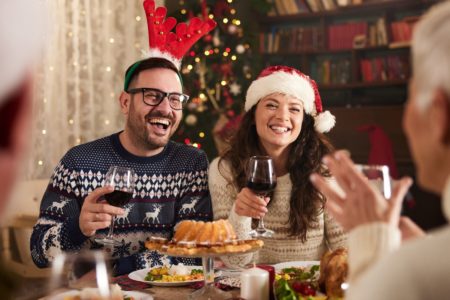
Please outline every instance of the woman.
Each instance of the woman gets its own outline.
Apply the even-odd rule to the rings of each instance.
[[[234,227],[240,240],[249,238],[248,233],[251,229],[252,219],[264,217],[265,226],[275,232],[273,237],[264,239],[265,246],[259,251],[257,262],[270,264],[295,260],[319,260],[327,248],[334,249],[345,244],[346,237],[342,230],[323,210],[325,199],[309,181],[310,174],[314,172],[329,177],[329,173],[321,163],[322,157],[332,151],[332,146],[322,133],[330,130],[335,124],[334,116],[327,111],[322,113],[321,100],[315,82],[298,70],[284,66],[267,67],[250,86],[247,92],[244,115],[240,127],[231,141],[230,147],[222,156],[215,159],[211,164],[209,172],[209,186],[211,194],[215,219],[228,218]],[[246,187],[246,172],[248,159],[254,155],[267,155],[272,157],[277,177],[277,186],[270,198],[261,199]],[[223,260],[230,265],[243,265],[252,261],[252,254]]]

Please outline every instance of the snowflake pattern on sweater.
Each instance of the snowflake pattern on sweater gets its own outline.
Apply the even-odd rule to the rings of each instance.
[[[168,263],[200,264],[198,259],[168,257],[145,249],[144,242],[151,236],[172,237],[175,224],[182,220],[189,219],[210,221],[212,217],[210,196],[208,190],[207,174],[208,162],[204,152],[196,148],[173,142],[169,142],[161,153],[151,157],[138,157],[126,151],[121,144],[119,138],[119,133],[85,144],[74,147],[66,153],[55,169],[41,203],[39,219],[33,229],[30,246],[33,260],[38,267],[48,267],[54,256],[63,251],[77,251],[88,248],[93,249],[102,248],[110,254],[115,263],[116,275],[127,273],[137,269]],[[125,166],[133,168],[138,177],[133,197],[129,203],[123,207],[125,214],[116,217],[114,224],[114,239],[121,241],[121,245],[115,247],[98,245],[93,239],[106,236],[108,229],[98,230],[96,236],[89,238],[83,235],[79,227],[79,215],[85,197],[96,188],[103,186],[105,174],[111,165]]]

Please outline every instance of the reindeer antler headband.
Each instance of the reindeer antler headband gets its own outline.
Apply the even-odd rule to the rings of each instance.
[[[149,43],[149,50],[144,52],[144,57],[148,58],[153,57],[159,57],[171,61],[179,70],[181,66],[181,60],[188,50],[203,36],[216,27],[216,22],[211,19],[203,20],[197,17],[192,18],[188,24],[184,23],[177,24],[177,20],[172,17],[166,18],[167,11],[166,7],[162,6],[156,8],[154,0],[145,0],[143,4],[147,20]],[[139,63],[138,61],[130,69],[126,75],[125,84],[125,90],[126,90],[136,68]],[[175,32],[171,31],[176,25]]]

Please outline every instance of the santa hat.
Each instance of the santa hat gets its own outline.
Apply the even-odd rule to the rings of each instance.
[[[247,91],[245,105],[245,110],[248,111],[261,99],[266,96],[273,93],[278,93],[287,94],[300,99],[303,103],[305,113],[314,117],[315,127],[318,132],[328,132],[335,126],[335,117],[328,111],[323,111],[321,99],[316,82],[309,77],[298,70],[287,66],[272,66],[263,70],[260,74],[257,79],[253,81]]]

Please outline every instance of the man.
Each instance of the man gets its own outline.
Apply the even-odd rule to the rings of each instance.
[[[31,251],[34,262],[40,267],[47,267],[58,252],[65,251],[76,251],[82,248],[99,248],[93,238],[104,237],[114,215],[118,216],[114,224],[114,238],[122,243],[118,246],[104,245],[105,250],[113,257],[116,275],[128,273],[134,270],[167,262],[176,263],[179,259],[162,256],[155,252],[145,250],[144,241],[151,236],[171,238],[175,224],[184,219],[211,220],[211,204],[208,190],[207,175],[208,162],[205,153],[199,149],[170,141],[182,118],[182,109],[189,96],[182,94],[182,86],[178,69],[167,59],[154,57],[136,63],[127,70],[124,90],[119,97],[120,107],[126,119],[125,127],[123,131],[95,141],[72,148],[62,159],[56,168],[42,200],[39,219],[34,228],[31,240]],[[113,191],[110,187],[101,187],[108,168],[113,165],[132,167],[138,176],[134,196],[130,203],[121,208],[108,205],[102,196]],[[183,263],[192,264],[194,260],[180,259]]]
[[[320,176],[314,174],[310,177],[314,184],[328,199],[327,208],[349,233],[349,253],[350,283],[346,299],[447,299],[450,294],[450,286],[447,281],[450,276],[450,261],[446,258],[450,249],[450,226],[448,225],[425,238],[420,238],[407,242],[400,247],[404,224],[399,224],[399,213],[402,199],[411,183],[410,178],[403,178],[395,189],[390,201],[386,201],[357,171],[352,161],[342,152],[338,152],[325,158],[324,162],[329,168],[345,192],[345,196],[341,197],[332,190]],[[409,97],[404,114],[403,125],[417,170],[417,178],[420,185],[429,190],[442,195],[444,212],[450,220],[450,38],[450,2],[446,1],[433,7],[416,26],[412,43],[412,54],[414,75],[410,82]]]

